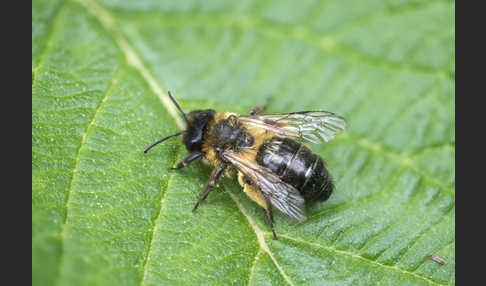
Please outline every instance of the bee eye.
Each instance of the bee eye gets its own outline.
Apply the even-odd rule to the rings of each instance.
[[[219,156],[221,154],[222,150],[220,147],[216,147],[215,150],[215,151]]]

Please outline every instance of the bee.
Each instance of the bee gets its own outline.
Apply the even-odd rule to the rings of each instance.
[[[182,142],[190,154],[181,162],[168,170],[179,170],[201,158],[207,164],[214,166],[207,185],[193,208],[194,213],[223,176],[231,178],[236,176],[246,195],[263,208],[267,220],[273,234],[273,238],[277,240],[274,225],[271,205],[284,214],[298,221],[305,221],[305,202],[326,201],[332,193],[334,188],[332,177],[326,168],[323,159],[300,141],[318,144],[329,141],[346,128],[346,121],[341,117],[328,111],[308,111],[266,115],[259,115],[265,109],[265,105],[252,108],[248,115],[239,115],[229,112],[217,112],[211,109],[192,111],[186,115],[169,92],[169,97],[182,115],[187,125],[186,130],[164,137],[148,146],[143,153],[147,153],[154,146],[170,138],[182,135]]]

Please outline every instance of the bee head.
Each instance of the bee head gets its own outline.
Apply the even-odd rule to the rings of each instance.
[[[211,109],[205,110],[195,110],[190,112],[187,116],[187,130],[183,133],[182,142],[186,147],[189,152],[200,152],[202,147],[202,142],[204,131],[207,125],[213,118],[216,112]]]
[[[175,100],[172,96],[170,92],[168,92],[169,97],[183,116],[187,124],[187,129],[184,131],[180,131],[162,138],[148,146],[144,151],[145,154],[153,147],[158,144],[163,142],[168,139],[183,134],[182,142],[186,147],[188,151],[193,152],[201,152],[203,135],[205,129],[207,125],[213,118],[215,111],[211,109],[203,110],[195,110],[186,115],[179,106]]]

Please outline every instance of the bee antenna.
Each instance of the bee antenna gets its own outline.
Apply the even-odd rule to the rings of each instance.
[[[153,143],[144,150],[144,153],[147,153],[151,148],[160,143],[161,143],[166,140],[173,137],[181,135],[184,131],[180,131],[174,134],[170,135],[169,135],[160,139]]]
[[[170,98],[175,105],[183,116],[186,122],[187,124],[188,122],[188,120],[186,115],[182,110],[175,100],[172,96],[169,90],[168,93],[168,94]]]

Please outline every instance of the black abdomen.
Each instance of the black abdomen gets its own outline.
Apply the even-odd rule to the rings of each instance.
[[[324,201],[328,199],[333,190],[333,185],[331,177],[324,165],[322,158],[315,154],[308,148],[302,144],[288,138],[274,137],[262,145],[259,149],[256,159],[259,164],[270,169],[276,174],[285,182],[293,186],[299,191],[306,201]]]

